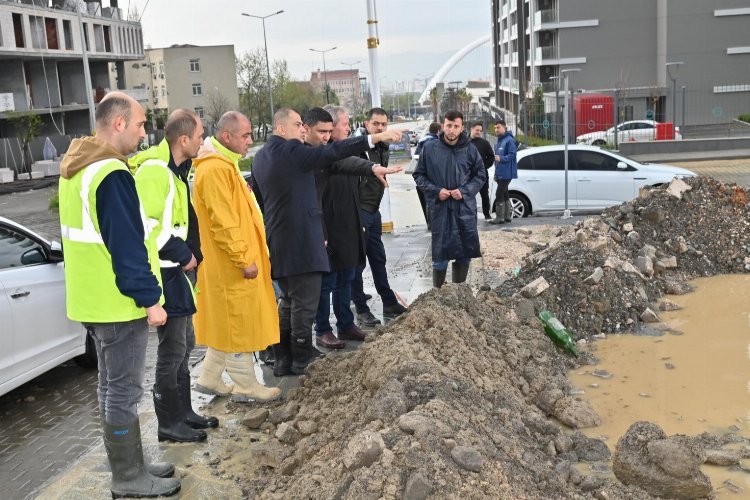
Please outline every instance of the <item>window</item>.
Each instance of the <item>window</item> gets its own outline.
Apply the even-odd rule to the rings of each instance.
[[[104,51],[107,52],[112,52],[111,41],[111,37],[110,26],[104,25],[103,27],[104,47]]]
[[[88,25],[87,23],[83,23],[83,30],[85,45],[87,51],[90,51],[90,47],[88,29]]]
[[[46,32],[47,42],[47,48],[54,50],[59,50],[58,33],[57,28],[57,24],[56,19],[52,18],[44,18]]]
[[[161,96],[166,98],[167,94],[166,88],[163,84],[161,87]]]
[[[71,26],[71,22],[68,20],[63,20],[63,31],[65,47],[66,50],[72,50],[74,49],[72,33]]]
[[[151,67],[152,79],[154,79],[155,80],[157,78],[156,65],[155,63],[151,63]]]
[[[583,171],[616,171],[617,169],[618,160],[611,156],[592,151],[571,151],[572,157],[574,159],[575,169]],[[569,167],[573,165],[572,163]]]
[[[47,49],[46,41],[44,18],[37,16],[29,16],[29,23],[32,48],[39,49]]]
[[[518,161],[517,168],[520,170],[533,170],[533,167],[530,156],[528,156]]]
[[[195,96],[201,96],[202,94],[202,85],[199,83],[193,83],[192,86],[192,95]]]
[[[152,92],[152,95],[154,100],[158,99],[158,91],[155,87]]]
[[[43,248],[35,241],[27,237],[22,234],[5,227],[0,227],[0,270],[8,268],[44,263],[46,260]]]
[[[162,79],[164,79],[164,63],[165,62],[161,61],[159,63],[159,77]]]
[[[13,13],[12,16],[14,31],[15,39],[15,43],[17,48],[24,48],[25,46],[22,18],[21,14]]]
[[[560,151],[556,151],[550,152],[536,154],[529,156],[532,160],[533,168],[535,170],[564,170],[564,154]],[[572,168],[570,164],[568,168]]]
[[[200,72],[200,59],[190,59],[190,72]]]
[[[194,110],[200,119],[204,119],[204,108],[202,107],[195,107]]]
[[[95,52],[104,52],[105,47],[104,46],[104,35],[103,26],[99,24],[93,24],[94,30]]]

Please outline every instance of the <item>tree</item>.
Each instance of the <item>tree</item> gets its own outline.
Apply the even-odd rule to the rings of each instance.
[[[14,112],[8,112],[7,116],[8,120],[15,130],[21,143],[22,163],[22,170],[29,170],[33,160],[30,148],[30,144],[38,135],[42,128],[43,124],[41,117],[37,114],[29,112],[24,113]]]
[[[433,113],[433,122],[439,122],[438,111],[437,86],[430,89],[429,95]]]
[[[257,126],[259,131],[273,119],[269,115],[268,86],[264,52],[259,47],[252,51],[246,52],[237,58],[237,75],[240,86],[240,108],[251,120]]]
[[[215,125],[219,120],[223,114],[229,111],[229,101],[225,95],[221,93],[217,88],[208,93],[206,100],[205,114],[206,114],[208,124],[211,126]]]
[[[459,111],[464,115],[467,120],[468,120],[470,109],[470,104],[472,100],[472,95],[464,88],[462,88],[457,91],[456,96]]]

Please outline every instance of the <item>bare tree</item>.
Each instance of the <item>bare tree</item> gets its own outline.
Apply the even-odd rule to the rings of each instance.
[[[217,88],[207,93],[205,111],[208,124],[211,126],[215,125],[223,114],[229,111],[229,101],[225,95],[221,93]]]

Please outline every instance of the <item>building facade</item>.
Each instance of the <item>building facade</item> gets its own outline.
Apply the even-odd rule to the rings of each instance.
[[[602,92],[618,92],[633,118],[653,117],[661,121],[675,118],[672,108],[675,88],[680,92],[684,86],[690,100],[683,124],[702,121],[721,123],[732,119],[734,111],[750,101],[750,5],[747,0],[630,0],[626,2],[603,2],[599,0],[491,0],[492,37],[496,106],[514,113],[519,107],[519,101],[540,85],[548,96],[561,88],[554,78],[567,68],[580,68],[568,75],[571,91]]]
[[[350,108],[356,108],[359,101],[361,101],[363,96],[358,68],[349,70],[339,70],[323,72],[318,70],[311,74],[310,83],[316,93],[323,93],[325,84],[327,82],[330,90],[334,92],[341,104]]]

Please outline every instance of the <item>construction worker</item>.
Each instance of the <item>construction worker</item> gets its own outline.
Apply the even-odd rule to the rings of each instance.
[[[138,154],[128,160],[131,167],[136,168],[136,186],[147,217],[153,224],[152,236],[156,241],[159,252],[162,280],[168,319],[166,324],[157,328],[158,344],[153,394],[154,406],[158,424],[158,441],[196,442],[205,440],[207,436],[203,429],[218,426],[218,418],[197,415],[192,408],[190,392],[189,358],[195,342],[192,320],[195,309],[192,284],[188,276],[202,261],[197,221],[189,196],[187,176],[202,143],[204,129],[199,118],[192,110],[178,109],[170,114],[165,125],[165,138],[160,144]]]
[[[112,474],[111,492],[113,497],[132,496],[156,497],[172,495],[181,489],[179,481],[167,477],[174,475],[174,465],[165,463],[144,464],[137,405],[142,396],[148,328],[161,326],[167,321],[159,280],[159,258],[139,202],[134,179],[127,167],[126,155],[133,153],[145,136],[145,114],[139,103],[126,94],[114,92],[107,95],[96,107],[96,135],[73,140],[61,165],[59,192],[61,230],[65,259],[67,315],[72,320],[82,322],[93,335],[97,350],[99,371],[98,396],[106,450]]]

